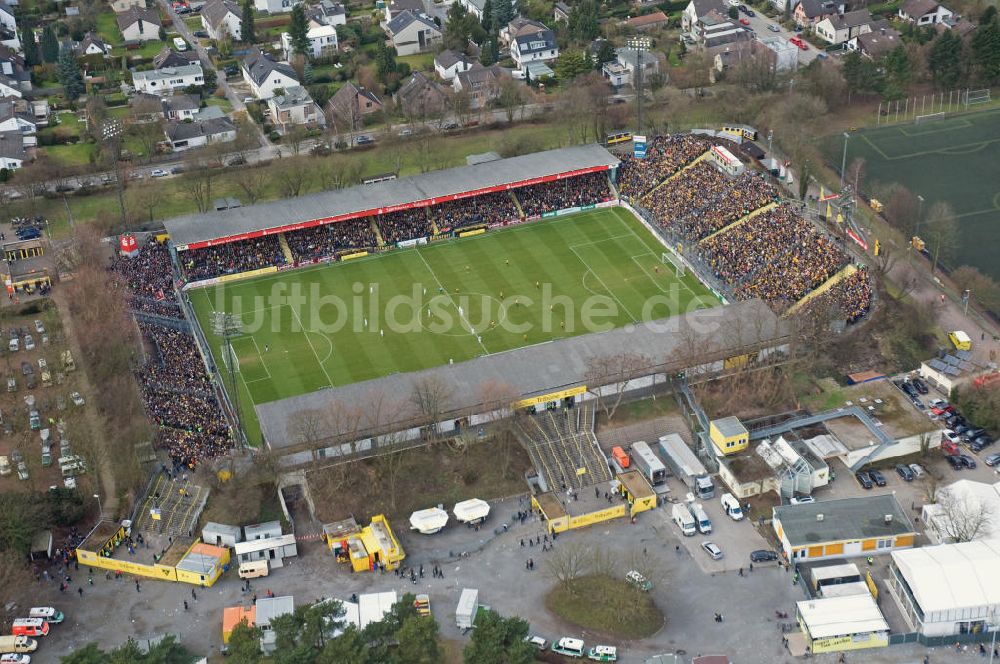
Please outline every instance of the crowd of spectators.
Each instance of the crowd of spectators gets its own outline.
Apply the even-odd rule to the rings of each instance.
[[[824,234],[815,232],[790,247],[766,269],[759,270],[748,280],[735,290],[740,299],[758,297],[779,307],[792,305],[813,289],[819,286],[847,264],[848,256],[835,240]]]
[[[662,225],[675,231],[690,240],[700,240],[773,200],[777,194],[774,188],[754,172],[748,171],[735,178],[728,177],[708,161],[697,163],[686,171],[684,175],[657,189],[647,201],[647,205]]]
[[[344,250],[372,248],[377,246],[377,240],[372,227],[372,221],[370,217],[356,219],[328,224],[306,229],[285,233],[286,240],[296,261],[301,262],[315,260],[333,255]]]
[[[531,185],[513,190],[526,217],[533,217],[562,209],[596,204],[610,199],[611,195],[607,172],[601,171],[536,185]]]
[[[509,192],[494,192],[477,196],[446,202],[430,209],[430,213],[440,231],[450,230],[482,224],[494,225],[517,219],[519,215],[517,208]]]
[[[842,317],[851,325],[867,315],[872,303],[872,280],[867,268],[861,267],[850,275],[841,280],[827,291],[806,306],[806,312],[831,312],[837,318]]]
[[[623,156],[618,169],[618,188],[622,196],[638,198],[644,195],[709,149],[712,145],[707,140],[690,134],[676,134],[665,136],[657,136],[647,143],[647,150],[645,159],[637,159],[630,155]]]
[[[191,281],[211,278],[223,275],[253,270],[273,265],[282,265],[286,262],[276,234],[255,239],[232,242],[205,248],[186,250],[180,255],[186,275]]]
[[[227,453],[231,445],[230,431],[213,391],[201,357],[191,334],[162,326],[140,323],[140,328],[150,347],[150,357],[138,375],[146,408],[151,418],[159,428],[158,444],[167,450],[174,463],[193,470],[201,460],[213,458]]]
[[[791,205],[781,205],[746,221],[735,228],[706,240],[701,246],[707,262],[717,277],[729,284],[737,284],[754,275],[759,269],[768,269],[793,245],[806,242],[815,231],[813,226],[797,214]]]
[[[394,244],[398,242],[423,237],[430,237],[433,233],[433,228],[426,207],[415,208],[401,210],[377,216],[377,222],[383,241],[388,244]]]
[[[151,237],[148,243],[140,247],[137,255],[131,258],[116,254],[109,268],[117,275],[116,286],[128,289],[130,307],[134,310],[180,319],[181,313],[172,284],[172,273],[168,249]]]

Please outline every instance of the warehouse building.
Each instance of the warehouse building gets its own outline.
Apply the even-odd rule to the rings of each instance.
[[[787,560],[798,562],[864,556],[912,547],[917,534],[911,522],[892,494],[885,494],[796,505],[786,505],[773,508],[773,526]]]
[[[927,637],[985,633],[996,630],[1000,609],[1000,584],[997,580],[997,572],[1000,568],[1000,540],[993,539],[925,547],[910,551],[893,551],[888,581],[890,590],[901,612],[914,630]]]
[[[854,595],[801,601],[796,604],[796,616],[806,640],[806,644],[812,653],[837,652],[889,646],[889,628],[874,598],[869,593]]]

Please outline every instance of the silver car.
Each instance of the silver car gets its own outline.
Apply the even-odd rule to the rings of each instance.
[[[713,560],[719,560],[723,557],[723,553],[717,545],[710,541],[705,541],[700,545]]]

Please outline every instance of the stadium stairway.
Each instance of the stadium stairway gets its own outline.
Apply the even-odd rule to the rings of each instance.
[[[508,193],[516,208],[519,217],[524,218],[524,212],[519,200],[515,195],[513,191],[509,191]]]
[[[294,257],[291,250],[284,233],[280,233],[278,236],[279,244],[287,264],[290,265],[294,264]]]
[[[614,199],[620,199],[621,197],[616,185],[610,176],[610,172],[607,178],[610,190],[612,192]]]
[[[677,178],[686,171],[693,167],[710,156],[710,151],[706,151],[706,152],[694,159],[688,164],[670,176],[640,197],[640,202],[651,196],[656,190]]]
[[[730,224],[722,228],[699,240],[699,243],[703,243],[714,237],[725,233],[737,228],[755,217],[777,207],[777,203],[773,202],[751,212]]]
[[[385,243],[379,228],[377,224],[374,215],[370,219],[371,230],[372,230],[376,238],[378,247],[381,248],[385,246]]]
[[[792,315],[799,310],[809,302],[825,293],[837,284],[858,271],[854,264],[849,264],[832,276],[825,282],[805,295],[788,309],[782,316],[785,317]]]

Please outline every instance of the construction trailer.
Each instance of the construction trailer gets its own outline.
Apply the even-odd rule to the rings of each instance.
[[[659,437],[659,447],[666,465],[689,489],[698,499],[708,499],[714,497],[715,489],[714,484],[706,469],[694,452],[677,433],[672,433]]]
[[[472,629],[474,624],[479,605],[478,598],[478,590],[466,588],[462,590],[456,611],[456,624],[458,628],[465,630]]]
[[[634,461],[635,469],[640,471],[645,479],[651,486],[655,488],[666,484],[667,478],[667,470],[664,464],[654,453],[646,442],[642,441],[634,442],[631,448],[631,456]]]

